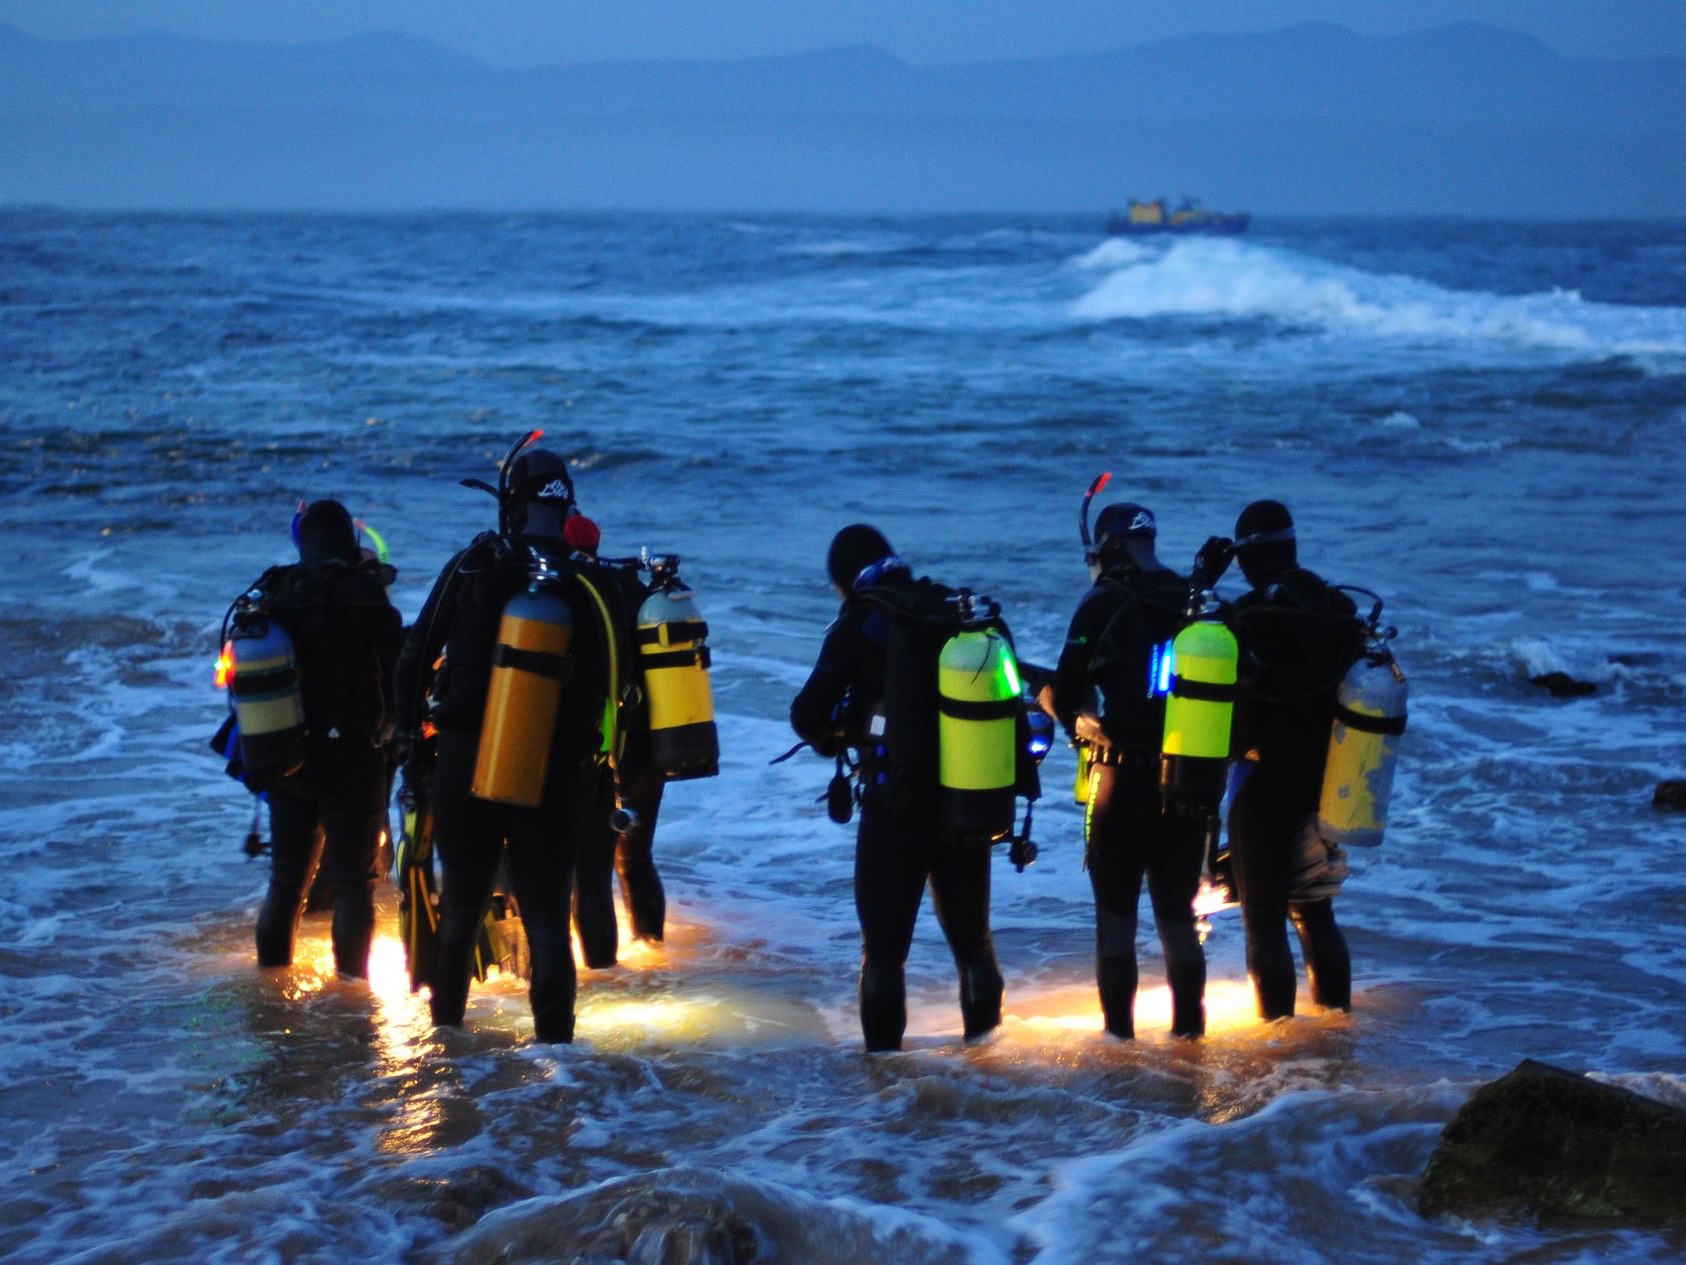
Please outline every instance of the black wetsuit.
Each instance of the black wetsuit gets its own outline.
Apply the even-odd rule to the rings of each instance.
[[[828,631],[815,667],[790,708],[794,731],[824,755],[835,752],[834,717],[842,708],[851,719],[847,743],[861,751],[867,776],[862,790],[853,887],[864,944],[858,1003],[867,1050],[899,1050],[906,1025],[905,966],[925,885],[930,884],[933,907],[960,974],[960,1003],[966,1038],[978,1036],[999,1024],[1003,986],[989,929],[990,849],[986,844],[953,841],[940,822],[938,788],[934,769],[903,770],[894,780],[872,765],[866,717],[883,700],[891,615],[858,599],[848,601]],[[904,588],[911,583],[902,572],[885,578],[884,585]]]
[[[439,940],[430,1007],[436,1024],[460,1025],[466,1008],[475,944],[506,844],[516,900],[528,942],[532,967],[529,995],[538,1040],[568,1042],[573,1037],[576,972],[570,939],[570,900],[575,862],[596,806],[596,765],[608,686],[608,657],[594,603],[577,585],[565,581],[560,589],[572,612],[572,673],[562,690],[540,805],[531,809],[478,799],[470,790],[501,615],[505,602],[529,583],[529,544],[544,551],[564,577],[576,573],[560,541],[516,537],[510,546],[482,540],[448,564],[417,619],[400,658],[397,680],[402,731],[414,733],[424,671],[445,650],[445,664],[431,685],[429,716],[438,730],[437,759],[427,785],[434,811],[435,841],[442,864]]]
[[[311,878],[320,861],[333,886],[332,940],[337,972],[345,977],[366,978],[373,927],[377,851],[386,826],[393,730],[391,678],[402,636],[402,619],[388,601],[385,584],[392,572],[373,563],[325,561],[271,569],[256,584],[270,594],[276,619],[293,639],[308,730],[304,767],[286,777],[268,780],[272,838],[270,882],[256,925],[257,958],[262,967],[291,964],[297,926]]]
[[[585,964],[595,970],[614,965],[618,956],[618,930],[613,901],[614,875],[618,873],[633,936],[660,942],[665,930],[665,892],[653,859],[653,837],[665,786],[663,775],[650,764],[648,714],[645,707],[628,705],[620,710],[625,731],[620,754],[613,771],[606,760],[599,763],[596,784],[597,806],[584,837],[576,868],[574,916]],[[649,592],[630,567],[618,566],[611,568],[624,610],[634,615]],[[638,823],[624,834],[617,834],[610,822],[617,805],[635,815]],[[631,697],[641,698],[642,680],[636,655],[626,672],[638,685]]]
[[[1087,867],[1096,903],[1096,973],[1106,1030],[1121,1037],[1134,1036],[1133,1009],[1137,985],[1136,937],[1139,899],[1145,874],[1173,1001],[1173,1033],[1199,1037],[1205,1028],[1203,998],[1206,970],[1193,907],[1204,857],[1206,815],[1163,805],[1159,785],[1159,757],[1164,725],[1164,698],[1153,685],[1156,646],[1162,650],[1182,625],[1191,582],[1168,570],[1117,569],[1107,572],[1085,596],[1074,615],[1054,678],[1054,709],[1069,735],[1076,735],[1079,714],[1099,715],[1102,737],[1091,745],[1091,768],[1085,825]]]
[[[1329,899],[1289,902],[1289,882],[1296,835],[1315,823],[1338,683],[1361,649],[1364,635],[1351,600],[1312,572],[1296,566],[1271,576],[1234,603],[1232,620],[1241,650],[1241,680],[1235,713],[1233,750],[1241,760],[1233,771],[1228,829],[1234,874],[1243,911],[1249,973],[1253,981],[1261,1017],[1271,1019],[1294,1014],[1296,983],[1286,924],[1290,917],[1301,941],[1312,997],[1319,1006],[1350,1008],[1351,974],[1349,953]]]

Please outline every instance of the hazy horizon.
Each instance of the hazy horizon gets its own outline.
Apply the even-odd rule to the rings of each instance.
[[[790,55],[766,53],[723,59],[700,47],[684,58],[502,68],[409,31],[266,44],[153,34],[45,40],[14,24],[0,25],[0,204],[43,203],[77,208],[343,210],[533,210],[855,214],[1102,214],[1133,197],[1196,195],[1212,208],[1268,215],[1562,219],[1673,218],[1686,212],[1686,57],[1578,58],[1555,52],[1535,34],[1473,20],[1377,36],[1300,11],[1301,21],[1264,32],[1162,37],[1111,50],[919,66],[887,46],[855,44]],[[19,4],[0,0],[0,22]]]
[[[1397,35],[1463,22],[1497,26],[1531,36],[1564,57],[1686,56],[1686,7],[1673,0],[1616,0],[1594,6],[1567,0],[1188,0],[1175,7],[1130,1],[1056,0],[1031,6],[1016,0],[933,0],[917,6],[862,0],[843,6],[785,6],[773,0],[717,0],[704,9],[669,5],[660,0],[625,0],[608,12],[546,0],[504,0],[496,8],[467,12],[450,0],[296,0],[284,7],[227,6],[206,0],[103,0],[98,5],[58,0],[0,0],[0,20],[41,39],[70,40],[158,31],[195,38],[288,44],[321,42],[390,31],[411,35],[504,68],[692,57],[715,60],[809,52],[855,44],[874,44],[917,66],[1114,51],[1181,35],[1259,33],[1313,21],[1335,22],[1363,36]]]

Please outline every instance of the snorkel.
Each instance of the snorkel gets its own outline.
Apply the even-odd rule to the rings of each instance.
[[[1089,524],[1089,512],[1092,501],[1104,488],[1110,480],[1112,472],[1103,472],[1095,477],[1081,501],[1079,520],[1080,537],[1084,550],[1085,560],[1090,569],[1092,579],[1099,577],[1099,554],[1092,542]]]
[[[360,518],[353,520],[360,535],[367,536],[373,549],[375,560],[384,565],[390,565],[390,552],[384,537]]]
[[[523,450],[543,436],[543,429],[535,429],[528,432],[511,447],[503,460],[500,469],[498,485],[495,487],[477,478],[460,479],[460,485],[489,493],[497,500],[499,509],[499,535],[509,535],[508,508],[510,473],[515,460]]]

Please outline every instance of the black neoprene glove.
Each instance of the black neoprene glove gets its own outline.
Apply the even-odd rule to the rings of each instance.
[[[1235,550],[1233,540],[1227,537],[1212,536],[1204,543],[1196,554],[1194,571],[1210,585],[1215,584],[1228,568],[1233,559]]]

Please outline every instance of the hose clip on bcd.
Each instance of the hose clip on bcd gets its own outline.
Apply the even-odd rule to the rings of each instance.
[[[1040,850],[1031,838],[1034,801],[1027,800],[1023,830],[1020,834],[1009,839],[1008,859],[1015,867],[1017,872],[1021,873],[1036,860]]]
[[[260,828],[262,799],[257,799],[254,803],[254,812],[251,826],[242,846],[242,850],[248,858],[254,859],[260,856],[268,855],[271,851],[271,843],[262,839]]]

